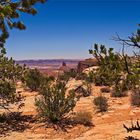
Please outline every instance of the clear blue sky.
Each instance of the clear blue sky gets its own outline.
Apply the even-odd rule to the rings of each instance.
[[[7,42],[6,46],[7,50],[7,55],[16,59],[33,59],[72,58],[86,58],[91,57],[88,53],[88,51],[94,43],[104,44],[110,47],[114,47],[118,52],[122,47],[116,42],[111,40],[112,36],[117,32],[119,34],[123,37],[126,37],[130,34],[136,31],[138,22],[140,24],[140,0],[49,0],[44,4],[37,4],[36,7],[38,10],[38,14],[34,16],[23,14],[20,19],[26,24],[27,28],[25,31],[21,31],[15,30],[10,31],[10,37]]]

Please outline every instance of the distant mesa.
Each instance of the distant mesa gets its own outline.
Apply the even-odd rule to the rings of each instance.
[[[97,66],[97,60],[94,58],[88,58],[90,59],[86,59],[84,60],[79,62],[77,68],[77,72],[81,73],[84,69],[95,66]]]
[[[96,67],[97,65],[97,60],[94,58],[90,58],[80,61],[78,62],[80,63],[78,63],[76,68],[74,68],[67,66],[66,62],[63,61],[61,65],[58,70],[62,72],[69,72],[71,70],[75,70],[79,73],[83,72],[84,70],[91,67],[92,69],[92,67]]]
[[[62,62],[62,66],[59,68],[60,71],[67,72],[71,70],[71,68],[66,65],[66,62]]]
[[[31,68],[35,68],[39,69],[42,73],[45,73],[52,76],[52,75],[54,76],[58,75],[59,71],[61,73],[65,72],[69,72],[70,70],[74,70],[80,73],[87,68],[95,66],[97,66],[97,60],[94,58],[91,58],[83,60],[79,59],[74,59],[76,60],[72,59],[48,59],[42,60],[44,59],[36,60],[23,60],[17,61],[15,62],[21,65],[26,64],[27,67]]]
[[[62,66],[64,66],[65,68],[66,64],[65,61],[64,63],[63,61]]]

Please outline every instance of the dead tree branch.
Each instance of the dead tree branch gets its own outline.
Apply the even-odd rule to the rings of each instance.
[[[140,126],[138,120],[137,121],[135,125],[131,120],[131,127],[127,127],[124,123],[123,126],[127,131],[127,133],[134,131],[140,131]]]

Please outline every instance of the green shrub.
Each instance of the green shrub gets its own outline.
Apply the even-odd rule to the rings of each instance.
[[[67,71],[62,74],[61,74],[57,77],[60,79],[58,80],[67,81],[71,78],[76,78],[77,74],[76,70],[72,69],[69,69],[71,70]]]
[[[85,80],[85,79],[87,76],[87,74],[83,73],[78,73],[76,77],[74,78],[77,80]]]
[[[127,86],[127,82],[126,84],[123,80],[122,83],[117,83],[113,88],[111,95],[113,97],[123,97],[127,96],[127,91],[128,87]]]
[[[99,96],[95,98],[94,99],[93,103],[96,105],[99,112],[104,112],[108,110],[108,107],[107,98],[102,96]]]
[[[134,90],[133,91],[131,95],[131,105],[136,106],[138,106],[139,108],[140,104],[140,88],[138,88]]]
[[[75,69],[71,69],[67,72],[65,73],[68,75],[70,76],[68,77],[75,78],[77,75],[77,71]]]
[[[127,95],[127,90],[131,90],[139,86],[140,84],[140,73],[139,75],[140,68],[139,70],[140,64],[140,56],[136,54],[135,53],[135,57],[131,57],[126,54],[124,54],[124,51],[122,54],[116,53],[113,50],[113,48],[105,49],[107,48],[103,45],[94,44],[94,50],[89,50],[90,54],[91,54],[97,59],[99,68],[93,73],[94,75],[94,81],[95,85],[102,86],[102,85],[107,86],[114,86],[112,96],[117,97],[122,97]]]
[[[92,125],[92,116],[91,112],[83,111],[79,111],[81,112],[77,112],[74,117],[74,121],[79,124],[88,125]]]
[[[11,102],[12,104],[16,103],[21,100],[21,96],[16,93],[16,88],[14,83],[12,82],[4,81],[0,81],[0,100],[1,98],[0,102],[0,106],[4,108],[4,109],[8,109],[8,106]]]
[[[99,68],[94,73],[94,80],[95,84],[99,86],[103,85],[106,86],[110,86],[114,85],[114,82],[119,78],[120,74],[120,73],[123,69],[123,64],[122,57],[118,54],[113,51],[113,48],[109,48],[108,51],[104,45],[100,45],[100,46],[97,44],[94,45],[94,50],[89,50],[90,55],[91,54],[97,59]]]
[[[25,73],[24,80],[25,85],[33,91],[35,91],[39,90],[41,83],[43,79],[43,75],[38,71],[40,70],[34,69],[30,69]]]
[[[94,81],[94,73],[95,72],[91,71],[87,74],[86,73],[85,80],[87,83],[93,83]]]
[[[15,92],[16,94],[16,89],[14,83],[5,81],[0,81],[0,91],[1,93],[0,94],[1,98],[7,100],[8,103],[10,100],[12,100],[10,101],[14,100]]]
[[[5,109],[10,109],[7,107],[11,104],[14,104],[19,105],[21,103],[22,97],[17,93],[16,92],[16,82],[21,80],[25,69],[24,65],[23,67],[18,65],[19,64],[15,64],[14,60],[12,59],[13,58],[9,59],[0,53],[0,107],[1,107]]]
[[[71,76],[66,73],[62,73],[64,74],[60,74],[58,77],[59,80],[64,81],[69,81],[70,77]]]
[[[128,91],[129,90],[135,89],[138,85],[139,87],[140,84],[140,73],[138,74],[134,73],[132,74],[128,74],[125,81],[126,81]]]
[[[50,85],[47,84],[43,86],[42,87],[40,92],[41,96],[40,98],[36,98],[35,103],[36,107],[37,105],[37,110],[39,114],[39,116],[50,121],[54,123],[58,121],[61,121],[68,113],[72,111],[75,106],[78,99],[73,91],[70,91],[66,96],[66,90],[67,90],[66,86],[66,82],[56,81],[54,84]]]
[[[37,13],[36,9],[32,6],[37,2],[40,0],[27,1],[22,1],[18,0],[16,1],[0,1],[0,25],[0,106],[6,109],[8,109],[8,107],[12,102],[12,104],[16,103],[16,105],[18,101],[21,101],[21,96],[17,93],[16,92],[16,88],[15,86],[17,81],[21,80],[24,73],[25,67],[20,66],[17,64],[15,62],[11,57],[10,59],[4,55],[6,55],[6,50],[4,44],[5,46],[6,41],[9,36],[9,29],[11,29],[16,28],[21,30],[25,29],[25,25],[20,21],[20,13],[24,13],[33,14],[33,15]],[[39,1],[43,3],[44,1],[41,0]]]
[[[118,89],[119,90],[116,90],[112,91],[111,96],[114,97],[126,97],[127,95],[127,91],[125,91],[123,92]]]
[[[86,75],[83,81],[83,85],[86,87],[82,89],[84,89],[83,92],[83,96],[85,97],[91,95],[92,91],[93,75],[93,72],[92,71],[87,74]]]
[[[94,74],[94,82],[96,86],[112,86],[117,78],[119,77],[119,74],[113,71],[109,68],[104,68],[100,67]]]

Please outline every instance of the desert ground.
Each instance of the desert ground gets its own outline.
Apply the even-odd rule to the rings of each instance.
[[[87,111],[91,112],[93,117],[92,120],[93,125],[89,126],[80,125],[80,124],[75,125],[67,124],[61,127],[62,128],[56,128],[55,130],[55,127],[41,122],[38,122],[34,121],[35,117],[37,114],[34,104],[35,97],[38,96],[38,92],[31,92],[27,90],[26,90],[20,85],[18,85],[18,91],[20,91],[22,95],[24,95],[26,100],[25,101],[25,106],[20,109],[21,112],[22,110],[22,115],[26,115],[27,119],[23,120],[18,124],[16,122],[7,126],[8,127],[13,128],[11,129],[6,129],[5,127],[5,130],[2,135],[1,133],[0,140],[32,140],[30,139],[37,140],[122,140],[126,137],[128,136],[132,136],[138,138],[140,138],[140,132],[138,131],[134,131],[130,133],[127,133],[126,129],[124,129],[123,124],[126,124],[127,126],[131,126],[131,121],[136,122],[138,118],[139,120],[140,118],[140,109],[136,107],[132,107],[130,104],[130,92],[127,97],[117,98],[110,97],[110,93],[102,93],[104,96],[108,98],[109,108],[107,112],[103,113],[98,113],[96,108],[93,104],[93,99],[97,96],[101,94],[100,89],[103,87],[97,87],[99,86],[92,85],[92,95],[91,95],[87,97],[81,97],[76,106],[74,110],[75,112],[80,111]],[[77,81],[73,80],[71,80],[68,86],[71,88],[73,87],[81,84],[81,81]],[[0,111],[3,111],[2,108]],[[15,109],[14,107],[14,111],[16,111]],[[30,116],[32,116],[31,120]]]

